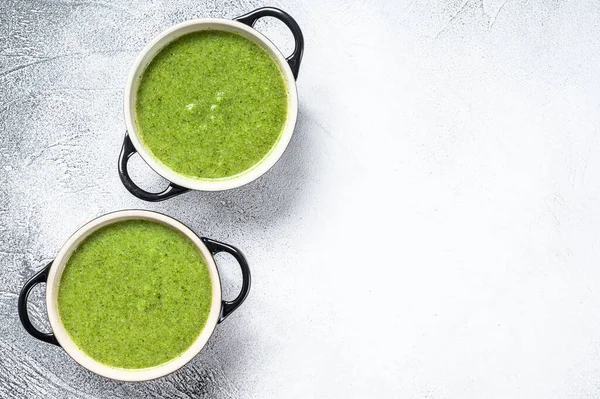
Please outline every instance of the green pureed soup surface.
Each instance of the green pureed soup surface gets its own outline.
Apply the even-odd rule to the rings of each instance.
[[[260,162],[270,151],[279,140],[287,117],[288,94],[282,73],[275,61],[263,48],[242,36],[229,32],[209,30],[187,34],[170,43],[160,51],[150,63],[141,77],[136,98],[136,122],[141,141],[154,157],[174,171],[185,176],[203,179],[213,179],[230,177],[242,173]]]
[[[177,357],[190,347],[205,326],[211,308],[212,296],[211,278],[204,258],[198,249],[189,238],[165,225],[147,220],[129,220],[110,224],[93,233],[82,242],[69,258],[60,280],[58,292],[58,308],[60,317],[68,334],[82,351],[99,362],[116,368],[135,369],[157,366]]]

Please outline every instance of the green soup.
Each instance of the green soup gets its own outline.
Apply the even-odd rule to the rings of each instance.
[[[184,35],[164,47],[152,60],[141,77],[136,98],[136,124],[142,142],[155,158],[174,171],[185,176],[202,179],[214,179],[230,177],[242,173],[260,162],[266,156],[279,140],[287,117],[288,94],[282,73],[275,61],[262,47],[239,35],[227,32],[207,30]]]
[[[211,308],[212,296],[211,278],[203,255],[188,237],[160,223],[144,220],[130,220],[115,223],[102,228],[93,233],[82,242],[69,258],[60,280],[58,291],[58,311],[64,327],[77,346],[90,357],[106,365],[118,368],[135,369],[157,366],[177,357],[191,346],[205,326]]]

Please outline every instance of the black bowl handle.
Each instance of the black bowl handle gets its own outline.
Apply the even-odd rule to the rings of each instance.
[[[26,283],[19,294],[18,303],[18,311],[21,323],[27,332],[34,337],[42,341],[59,346],[60,346],[54,335],[51,333],[45,333],[38,330],[34,327],[30,320],[27,307],[28,299],[30,293],[34,286],[40,283],[45,283],[48,277],[48,273],[53,263],[51,262],[37,273],[29,280]]]
[[[128,133],[126,133],[120,154],[118,167],[120,179],[125,187],[130,193],[139,198],[146,201],[155,202],[162,201],[187,192],[189,189],[170,182],[167,188],[163,191],[159,193],[152,193],[144,190],[134,183],[128,173],[128,169],[127,167],[130,157],[136,153],[137,151],[132,143]]]
[[[251,282],[250,270],[247,262],[244,256],[240,250],[230,245],[207,238],[203,237],[201,239],[211,252],[213,255],[222,252],[226,252],[232,255],[237,261],[241,269],[242,275],[242,285],[241,290],[237,297],[232,301],[223,301],[222,304],[221,314],[218,322],[220,323],[224,320],[243,303],[249,293]]]
[[[304,48],[304,42],[303,35],[299,26],[295,20],[287,13],[279,9],[272,7],[263,7],[250,12],[242,16],[235,18],[235,20],[245,24],[252,28],[258,19],[269,16],[276,18],[283,22],[291,31],[295,41],[295,45],[293,53],[288,57],[286,59],[291,69],[295,79],[297,79]]]

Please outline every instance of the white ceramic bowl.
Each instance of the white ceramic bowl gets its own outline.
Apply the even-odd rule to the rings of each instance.
[[[171,373],[183,366],[199,353],[212,334],[217,324],[223,320],[243,302],[249,292],[250,284],[250,275],[247,263],[241,252],[234,247],[210,239],[198,237],[194,232],[177,220],[159,213],[141,210],[128,210],[110,213],[93,220],[81,228],[66,241],[55,259],[26,283],[21,291],[19,298],[19,313],[23,326],[33,336],[46,342],[61,346],[76,362],[89,370],[108,378],[124,381],[140,381],[154,379]],[[206,325],[194,342],[185,352],[175,359],[156,367],[141,369],[123,369],[111,367],[98,362],[79,349],[66,331],[60,318],[57,307],[58,288],[62,273],[70,256],[82,241],[96,230],[113,223],[133,219],[143,219],[162,223],[184,234],[194,243],[204,256],[212,282],[212,303]],[[243,282],[241,292],[235,300],[230,302],[222,300],[220,277],[212,255],[223,251],[232,254],[237,260],[242,270]],[[31,324],[27,310],[27,299],[32,288],[37,284],[46,281],[46,305],[52,333],[42,333]]]
[[[298,106],[295,79],[297,75],[303,51],[303,38],[300,29],[291,16],[281,10],[273,8],[261,8],[234,20],[222,19],[197,19],[181,23],[166,30],[153,39],[141,52],[136,59],[127,80],[124,96],[124,115],[128,133],[125,138],[119,162],[119,171],[122,182],[131,193],[142,199],[150,201],[160,201],[189,190],[217,191],[231,189],[249,183],[264,174],[277,162],[285,150],[292,136],[296,122]],[[174,171],[152,155],[141,141],[135,122],[135,112],[136,96],[141,76],[151,61],[161,49],[182,35],[203,30],[215,30],[236,33],[254,42],[267,51],[278,65],[283,75],[288,94],[288,111],[286,121],[279,140],[266,156],[258,163],[249,169],[234,176],[215,179],[201,179],[182,175]],[[285,23],[293,33],[295,40],[295,49],[292,55],[286,59],[270,40],[252,27],[258,19],[267,16],[276,17]],[[127,171],[127,160],[137,151],[145,162],[155,171],[170,182],[169,187],[161,193],[150,193],[138,187],[130,178]]]

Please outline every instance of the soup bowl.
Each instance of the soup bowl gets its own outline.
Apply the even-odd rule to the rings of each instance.
[[[127,190],[140,199],[148,201],[161,201],[191,190],[214,191],[231,189],[249,183],[267,172],[279,159],[284,152],[293,134],[298,111],[296,83],[304,47],[303,35],[296,21],[288,14],[281,10],[266,6],[232,20],[224,19],[199,19],[187,21],[171,27],[154,38],[141,52],[136,59],[127,80],[124,95],[124,115],[127,130],[119,158],[118,168],[120,178]],[[135,122],[136,104],[136,97],[141,77],[148,66],[154,58],[164,47],[183,35],[208,30],[230,32],[240,35],[258,45],[267,52],[280,70],[287,90],[287,115],[279,139],[260,161],[248,169],[236,175],[220,178],[206,179],[187,176],[174,171],[152,155],[141,139],[140,134]],[[295,42],[293,53],[288,57],[284,57],[274,44],[262,34],[253,28],[256,21],[263,17],[274,17],[283,22],[292,32]],[[158,174],[170,182],[162,192],[149,192],[136,185],[129,175],[127,167],[128,161],[134,153],[139,153],[142,159]]]
[[[187,363],[198,354],[205,345],[215,329],[216,325],[220,323],[241,305],[247,296],[250,288],[250,270],[243,254],[236,247],[197,235],[193,231],[177,220],[159,213],[142,210],[126,210],[107,214],[91,221],[75,232],[60,249],[55,259],[29,279],[22,288],[18,300],[18,310],[21,322],[28,333],[39,340],[62,347],[69,356],[86,369],[108,378],[124,381],[141,381],[153,379],[172,373]],[[205,261],[211,281],[212,301],[205,326],[190,346],[178,356],[157,366],[139,369],[119,368],[109,366],[97,361],[80,349],[67,332],[58,311],[58,292],[62,274],[70,257],[82,242],[94,232],[109,225],[126,220],[145,220],[160,223],[182,234],[191,241],[200,252]],[[219,274],[213,256],[220,252],[229,253],[235,258],[241,269],[243,282],[240,293],[233,301],[223,301]],[[41,283],[46,283],[46,307],[52,332],[40,332],[31,322],[27,308],[28,298],[33,287]]]

